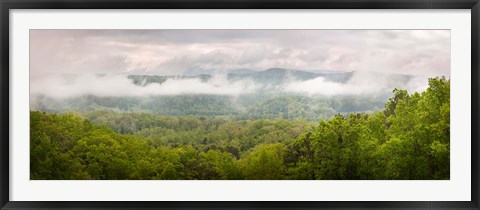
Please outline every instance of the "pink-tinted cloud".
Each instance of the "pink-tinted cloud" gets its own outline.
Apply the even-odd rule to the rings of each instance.
[[[30,68],[32,77],[53,73],[108,73],[181,74],[198,73],[204,71],[222,71],[241,68],[264,69],[275,67],[308,70],[326,69],[348,71],[373,71],[431,76],[450,75],[450,30],[445,30],[31,30],[30,35]]]

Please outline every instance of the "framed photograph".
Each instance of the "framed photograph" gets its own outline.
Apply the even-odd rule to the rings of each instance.
[[[64,208],[97,209],[179,208],[190,209],[238,208],[243,209],[287,208],[436,209],[478,209],[479,169],[478,116],[479,67],[478,0],[388,1],[223,1],[174,1],[41,1],[1,1],[2,32],[1,37],[1,116],[0,209],[43,209]]]

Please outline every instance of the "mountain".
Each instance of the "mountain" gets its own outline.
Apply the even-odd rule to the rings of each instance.
[[[176,80],[185,79],[199,79],[203,82],[207,82],[212,76],[208,74],[199,74],[201,75],[189,76],[182,75],[178,76],[167,76],[147,75],[128,75],[128,79],[132,80],[132,81],[135,85],[144,86],[145,86],[152,83],[162,84],[163,83],[168,79],[178,79]]]
[[[286,84],[295,81],[304,81],[322,77],[327,81],[331,82],[344,84],[355,78],[377,78],[374,80],[381,82],[387,82],[396,87],[402,87],[411,80],[414,76],[407,75],[388,73],[368,71],[344,72],[327,71],[319,72],[313,72],[280,68],[272,68],[262,71],[258,71],[247,69],[238,69],[230,71],[227,75],[228,80],[231,82],[245,80],[249,80],[265,86],[277,86]],[[128,77],[135,85],[144,86],[153,83],[161,84],[168,79],[199,79],[203,82],[208,82],[213,76],[209,74],[201,74],[192,76],[180,75],[161,76],[153,75],[129,75]]]
[[[312,72],[306,71],[286,69],[280,68],[271,68],[263,71],[246,71],[244,70],[240,72],[242,73],[232,72],[228,74],[228,78],[233,81],[236,81],[244,79],[249,79],[262,84],[271,85],[278,85],[294,81],[304,81],[314,79],[318,77],[323,77],[327,81],[338,83],[345,83],[350,80],[355,72],[349,72],[327,71],[328,70],[322,71]],[[382,72],[377,74],[383,74]]]
[[[345,73],[334,73],[330,74],[320,73],[314,73],[305,71],[284,69],[282,68],[272,68],[262,71],[256,71],[248,69],[241,69],[233,70],[227,74],[228,81],[236,81],[248,79],[263,85],[281,85],[293,80],[302,81],[313,79],[321,76],[326,77],[327,80],[331,80],[335,82],[342,81],[346,81],[351,76],[351,72]],[[144,86],[153,83],[161,84],[168,79],[193,79],[197,78],[204,82],[206,82],[213,77],[209,74],[200,74],[195,76],[177,75],[164,76],[152,75],[129,75],[128,77],[135,85]]]

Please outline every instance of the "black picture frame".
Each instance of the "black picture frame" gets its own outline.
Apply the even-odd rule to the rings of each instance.
[[[0,209],[153,209],[294,209],[344,209],[348,208],[359,209],[479,209],[479,154],[480,150],[479,143],[479,122],[480,118],[479,101],[480,87],[479,60],[479,0],[136,0],[0,0],[0,17],[1,21],[0,46],[1,51],[0,62],[1,66],[0,81],[1,96],[0,111],[0,117],[1,121],[0,132],[1,137],[0,142]],[[472,107],[471,174],[471,201],[467,202],[438,201],[374,202],[269,202],[182,202],[127,202],[66,202],[10,201],[9,194],[9,159],[10,121],[9,114],[10,103],[9,96],[10,92],[9,47],[9,14],[10,9],[471,9],[471,61]]]

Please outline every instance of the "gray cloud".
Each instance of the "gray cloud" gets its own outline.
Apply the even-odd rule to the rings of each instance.
[[[450,30],[444,30],[31,30],[30,35],[30,53],[31,73],[33,77],[54,73],[76,73],[80,72],[95,73],[112,72],[117,73],[180,74],[195,68],[198,72],[242,68],[266,69],[273,67],[279,67],[304,70],[325,69],[351,71],[376,71],[405,74],[428,75],[426,76],[450,75]]]
[[[243,64],[255,64],[265,59],[266,58],[268,49],[264,46],[252,46],[245,49],[244,49],[238,61],[238,64],[242,65]]]
[[[326,60],[329,56],[330,55],[328,51],[328,49],[318,48],[314,48],[310,50],[310,51],[302,53],[303,54],[299,55],[299,58],[306,62],[322,62]]]

